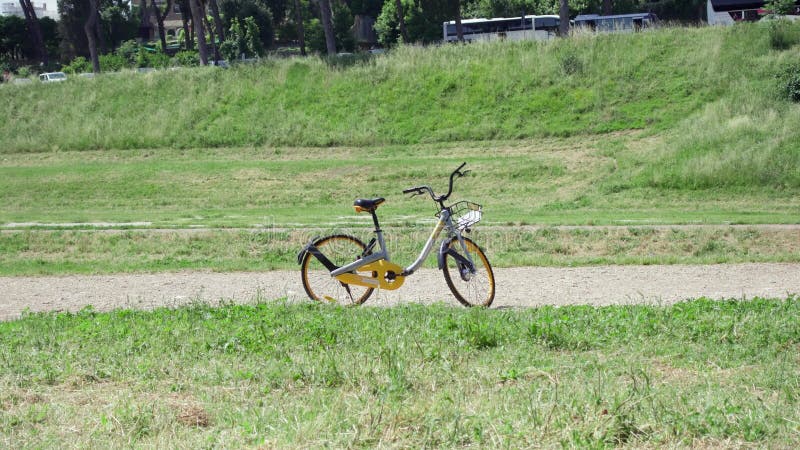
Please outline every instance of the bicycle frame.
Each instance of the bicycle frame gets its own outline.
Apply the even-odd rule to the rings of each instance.
[[[447,231],[448,238],[458,237],[460,246],[466,258],[460,255],[456,256],[464,262],[472,274],[476,271],[471,256],[467,250],[460,230],[453,225],[449,208],[444,208],[439,215],[439,219],[418,257],[414,262],[399,273],[393,274],[396,278],[409,276],[418,270],[430,254],[443,229]],[[380,248],[379,252],[367,255],[351,263],[331,271],[331,276],[336,277],[351,273],[370,264],[380,261],[391,261],[382,230],[375,228],[376,240]],[[439,257],[439,268],[442,267],[444,254],[449,250],[445,248],[450,239],[443,241]],[[375,245],[371,242],[369,248]]]

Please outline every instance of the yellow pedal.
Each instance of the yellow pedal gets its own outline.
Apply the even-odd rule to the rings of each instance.
[[[402,286],[405,277],[400,275],[403,271],[403,268],[395,264],[385,260],[379,260],[363,266],[357,269],[357,272],[365,272],[371,275],[364,275],[351,273],[341,274],[335,278],[343,283],[375,288],[379,288],[389,290],[395,290]]]

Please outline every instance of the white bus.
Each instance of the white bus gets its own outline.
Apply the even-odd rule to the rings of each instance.
[[[462,20],[463,37],[465,41],[494,40],[498,39],[519,40],[543,40],[552,38],[557,35],[560,22],[558,15],[545,15],[539,16],[527,15],[513,18],[469,19]],[[456,21],[443,22],[443,36],[445,42],[457,41]]]
[[[633,32],[638,31],[655,26],[658,20],[657,15],[650,13],[634,13],[632,14],[626,14],[602,16],[595,14],[579,15],[572,21],[575,28],[580,28],[596,32]]]

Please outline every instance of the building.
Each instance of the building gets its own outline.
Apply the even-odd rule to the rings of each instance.
[[[764,16],[771,13],[764,8],[766,1],[742,0],[707,0],[707,16],[709,25],[728,25],[742,21],[758,21]],[[800,0],[796,2],[795,10],[788,17],[793,19],[800,18]]]
[[[182,12],[177,2],[173,2],[172,7],[164,21],[165,32],[167,39],[176,38],[180,29],[181,31],[183,22],[182,17]],[[154,13],[149,16],[148,26],[140,27],[139,34],[142,39],[146,41],[154,41],[159,39],[158,30],[158,23]],[[164,0],[156,0],[156,4],[160,9],[164,3]],[[191,17],[190,12],[188,17]]]
[[[56,0],[50,0],[50,9],[48,9],[48,4],[45,2],[39,4],[32,2],[36,16],[39,18],[48,17],[54,20],[58,20],[59,18]],[[0,2],[0,16],[13,16],[26,17],[18,1],[6,1],[8,0]]]

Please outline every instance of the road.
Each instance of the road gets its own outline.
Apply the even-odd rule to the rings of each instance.
[[[748,263],[741,264],[703,265],[556,267],[533,267],[496,269],[497,294],[493,306],[499,308],[581,304],[598,305],[643,303],[667,304],[700,297],[718,299],[763,297],[783,298],[791,294],[800,294],[800,263]],[[118,308],[148,309],[161,306],[175,307],[197,301],[215,303],[222,300],[242,303],[286,297],[291,301],[307,301],[300,282],[299,271],[287,271],[220,273],[195,271],[174,273],[21,277],[0,277],[0,320],[10,320],[18,317],[25,311],[76,311],[88,305],[102,311]],[[429,303],[441,301],[454,306],[459,305],[450,293],[439,270],[423,269],[408,278],[400,290],[376,292],[365,305],[391,306],[406,302]]]

